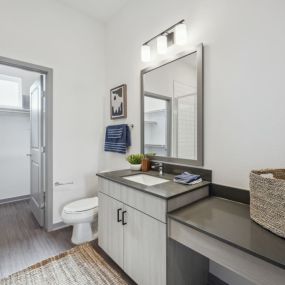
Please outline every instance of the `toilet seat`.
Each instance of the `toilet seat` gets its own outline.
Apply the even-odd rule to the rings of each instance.
[[[62,213],[62,217],[65,223],[67,224],[71,224],[86,223],[86,222],[88,223],[93,221],[98,212],[98,208],[96,208],[89,210],[80,212],[68,213],[67,213],[63,211]]]
[[[94,213],[94,209],[98,207],[98,197],[92,197],[94,198],[81,199],[66,205],[63,209],[63,212],[67,214],[71,214],[82,213],[89,211],[90,213]]]

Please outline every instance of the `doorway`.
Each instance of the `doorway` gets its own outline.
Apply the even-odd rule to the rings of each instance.
[[[53,202],[52,151],[52,79],[53,73],[52,69],[8,58],[0,57],[0,119],[2,120],[1,127],[3,134],[2,145],[3,143],[2,154],[0,149],[0,167],[4,170],[2,173],[3,179],[0,179],[0,204],[8,203],[19,200],[28,199],[31,212],[40,227],[42,227],[49,231],[53,228],[52,206]]]

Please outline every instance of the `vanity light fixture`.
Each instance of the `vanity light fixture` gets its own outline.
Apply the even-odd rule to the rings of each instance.
[[[143,46],[142,44],[141,51],[141,58],[142,62],[149,62],[151,58],[150,51],[150,46],[146,44],[144,44]]]
[[[165,54],[167,51],[168,47],[169,47],[174,44],[181,45],[185,44],[187,41],[187,27],[185,21],[186,20],[181,20],[167,29],[165,30],[161,33],[155,36],[143,44],[141,48],[141,60],[144,62],[149,62],[151,59],[151,45],[148,44],[155,40],[156,40],[156,50],[158,54]]]
[[[165,35],[161,35],[157,37],[157,53],[160,54],[165,54],[167,51],[168,46],[167,43],[167,36]]]
[[[183,22],[179,24],[175,27],[175,44],[180,45],[184,45],[186,43],[187,39],[187,27],[185,23],[186,22]]]

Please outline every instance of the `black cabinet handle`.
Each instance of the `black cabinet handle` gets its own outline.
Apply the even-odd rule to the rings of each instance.
[[[122,225],[126,225],[128,223],[126,222],[125,221],[125,215],[127,212],[128,211],[123,211],[122,214]]]
[[[117,209],[117,222],[122,222],[122,219],[120,219],[120,213],[122,210],[122,208],[118,208],[120,209]]]

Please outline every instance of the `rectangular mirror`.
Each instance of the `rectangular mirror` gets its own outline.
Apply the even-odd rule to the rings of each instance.
[[[203,165],[203,47],[201,43],[195,50],[181,55],[170,61],[165,62],[153,67],[142,70],[141,77],[142,94],[141,95],[141,139],[142,153],[148,154],[152,152],[156,156],[152,158],[162,161],[200,166]]]

